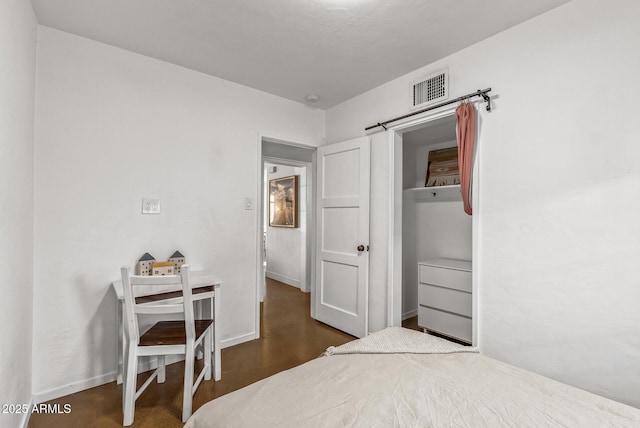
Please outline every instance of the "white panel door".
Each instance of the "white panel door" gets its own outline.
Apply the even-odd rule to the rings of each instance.
[[[316,295],[315,300],[317,320],[357,337],[364,337],[368,330],[368,281],[369,237],[370,146],[369,137],[352,140],[321,147],[317,151],[317,208]]]

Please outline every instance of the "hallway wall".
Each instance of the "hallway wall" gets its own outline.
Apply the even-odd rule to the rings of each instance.
[[[306,168],[303,168],[267,163],[265,176],[267,181],[267,190],[269,180],[298,174],[299,189],[298,193],[299,221],[297,228],[277,227],[269,226],[268,207],[266,217],[266,259],[267,263],[266,272],[267,277],[301,289],[305,280],[302,267],[304,248],[304,241],[306,229]],[[277,167],[277,173],[268,172],[270,167]],[[264,203],[269,204],[269,195],[267,191]]]

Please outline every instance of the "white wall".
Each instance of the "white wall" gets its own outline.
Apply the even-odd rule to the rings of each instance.
[[[402,294],[402,310],[403,318],[417,315],[418,305],[418,262],[438,258],[445,258],[461,260],[472,260],[472,219],[464,211],[462,201],[440,202],[428,202],[405,197],[403,203],[403,271]]]
[[[0,219],[0,269],[3,273],[0,289],[0,359],[0,404],[29,404],[31,399],[31,379],[33,284],[33,140],[37,26],[30,2],[19,0],[8,0],[0,3]],[[1,413],[0,426],[20,426],[26,419],[26,415]]]
[[[303,282],[302,273],[302,236],[306,226],[306,168],[302,168],[265,163],[266,170],[267,186],[269,180],[294,175],[298,175],[299,190],[298,188],[299,228],[269,227],[268,207],[266,221],[267,225],[266,258],[267,263],[266,276],[292,286],[299,288]],[[277,172],[273,173],[267,172],[271,166],[277,166]],[[268,189],[265,198],[265,203],[269,203]]]
[[[244,210],[244,197],[257,198],[259,134],[317,146],[324,138],[324,112],[213,77],[45,27],[39,27],[35,165],[35,267],[33,391],[40,400],[112,380],[116,367],[116,300],[109,284],[119,276],[119,266],[133,264],[145,251],[162,260],[176,250],[180,250],[194,269],[210,269],[223,279],[221,323],[223,346],[255,338],[257,210]],[[141,215],[141,198],[160,198],[162,211],[161,215]]]
[[[406,92],[411,81],[447,66],[450,71],[452,98],[491,85],[495,111],[487,114],[480,105],[479,180],[476,187],[481,203],[473,209],[479,223],[476,266],[479,304],[479,345],[485,354],[623,402],[640,407],[640,342],[639,327],[640,275],[640,223],[636,217],[640,204],[640,146],[637,142],[637,100],[640,93],[640,28],[636,22],[640,12],[640,3],[629,0],[610,1],[577,0],[333,108],[327,112],[327,141],[332,142],[363,135],[365,126],[408,112]],[[386,277],[376,278],[372,270],[372,325],[379,325],[386,317],[386,307],[376,303],[386,298]],[[382,196],[372,202],[372,212],[388,213],[389,182],[377,183],[375,164],[372,194]],[[373,134],[372,158],[382,157],[388,148],[386,132]],[[378,244],[387,243],[382,236]]]

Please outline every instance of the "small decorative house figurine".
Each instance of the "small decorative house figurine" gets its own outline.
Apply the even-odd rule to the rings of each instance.
[[[148,253],[145,253],[139,260],[137,264],[137,275],[141,275],[148,276],[152,275],[152,265],[155,261],[155,258]]]
[[[153,274],[155,276],[173,275],[174,273],[174,263],[172,262],[155,262],[152,264]]]
[[[169,259],[169,262],[173,262],[174,264],[174,273],[176,274],[180,274],[181,272],[181,267],[185,262],[185,256],[178,251],[175,251]]]

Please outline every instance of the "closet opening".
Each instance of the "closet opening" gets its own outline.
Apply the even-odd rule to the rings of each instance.
[[[390,220],[390,251],[388,325],[415,328],[463,343],[476,344],[476,324],[474,320],[475,296],[473,292],[474,226],[478,220],[464,212],[459,182],[455,177],[457,150],[455,106],[436,114],[401,125],[389,130],[391,176],[392,180]],[[473,202],[478,200],[473,191]],[[432,166],[427,177],[430,160]]]

